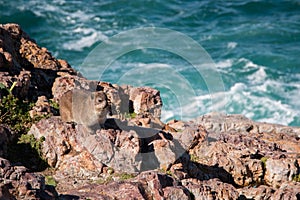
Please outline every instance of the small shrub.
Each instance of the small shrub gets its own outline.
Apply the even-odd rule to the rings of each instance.
[[[45,140],[45,137],[41,137],[40,139],[36,139],[33,135],[32,135],[25,134],[21,135],[19,139],[18,144],[28,144],[30,145],[32,149],[36,150],[37,153],[41,156],[42,156],[42,144]]]
[[[5,96],[1,99],[0,100],[0,123],[8,125],[11,129],[11,130],[16,132],[20,134],[25,133],[27,132],[33,122],[29,114],[30,106],[30,104],[22,101],[17,98],[10,93],[6,96]]]
[[[35,104],[20,99],[13,95],[12,91],[16,84],[16,81],[10,89],[5,88],[5,95],[1,96],[0,101],[0,124],[4,124],[9,127],[16,137],[9,143],[8,148],[7,156],[10,161],[16,163],[21,162],[25,166],[30,169],[37,170],[35,169],[41,170],[45,169],[48,165],[41,157],[42,142],[46,139],[42,137],[38,140],[35,139],[33,135],[26,135],[32,124],[45,117],[45,116],[40,117],[32,119],[30,116],[29,112]],[[1,90],[3,90],[4,85],[2,83],[0,86]]]

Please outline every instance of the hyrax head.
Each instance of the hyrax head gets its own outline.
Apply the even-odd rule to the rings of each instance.
[[[95,108],[96,112],[102,113],[103,111],[107,110],[108,105],[107,103],[107,99],[105,93],[102,91],[96,91],[98,92],[93,92],[91,98],[92,96],[92,100],[94,103]]]

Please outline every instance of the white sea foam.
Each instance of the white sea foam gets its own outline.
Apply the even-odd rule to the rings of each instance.
[[[237,47],[236,46],[239,44],[235,42],[229,42],[227,45],[228,50],[229,49],[233,49]]]
[[[245,64],[245,68],[259,68],[260,66],[252,62],[252,61],[245,58],[241,58],[237,61],[242,62],[246,63]]]
[[[242,114],[250,118],[253,118],[259,121],[267,122],[284,124],[286,125],[292,122],[294,118],[299,114],[288,105],[280,101],[267,96],[258,96],[253,94],[253,91],[258,91],[257,86],[247,87],[241,83],[237,83],[228,91],[226,95],[229,96],[230,101],[227,109],[232,113],[237,113]]]
[[[80,39],[72,40],[65,43],[64,43],[62,47],[65,49],[70,50],[80,51],[87,47],[91,47],[94,44],[99,41],[107,41],[108,39],[108,37],[102,33],[91,28],[77,28],[73,30],[73,33],[78,34],[80,35]]]
[[[223,60],[216,63],[216,67],[219,68],[227,68],[232,67],[233,63],[233,59],[225,59],[227,60]]]
[[[247,78],[254,84],[256,84],[263,83],[265,80],[266,82],[267,74],[265,70],[264,67],[259,67],[259,68],[254,74],[250,75]]]
[[[288,94],[295,94],[290,100],[289,105],[283,102],[267,96],[259,96],[254,93],[260,90],[257,85],[252,86],[248,86],[243,83],[235,83],[229,90],[224,92],[220,92],[219,96],[223,98],[218,99],[218,105],[212,105],[210,100],[211,96],[210,94],[201,95],[197,97],[198,103],[200,107],[202,113],[208,113],[214,111],[223,112],[222,108],[226,107],[226,113],[238,114],[242,114],[249,118],[254,119],[258,121],[265,122],[275,123],[287,125],[292,122],[293,122],[294,118],[300,115],[300,111],[296,110],[290,106],[291,101],[295,101],[298,102],[299,96],[296,91]],[[278,81],[275,86],[280,85]],[[298,108],[300,107],[300,103],[298,103]],[[226,98],[228,101],[222,100]],[[299,87],[299,94],[300,92],[300,85]],[[283,95],[287,93],[282,93]]]

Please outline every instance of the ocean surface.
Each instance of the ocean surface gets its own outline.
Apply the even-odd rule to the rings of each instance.
[[[296,126],[300,126],[300,0],[255,0],[217,1],[207,0],[199,1],[195,0],[183,1],[176,0],[134,1],[117,1],[113,0],[93,1],[89,0],[83,1],[52,0],[24,1],[0,0],[0,23],[17,22],[41,46],[45,46],[55,57],[67,60],[74,68],[82,72],[88,78],[97,78],[115,83],[129,83],[135,85],[146,85],[160,89],[164,104],[163,119],[167,120],[175,118],[182,119],[189,119],[213,111],[222,111],[227,113],[242,114],[254,120]],[[99,58],[104,55],[109,57],[108,47],[102,44],[110,44],[110,39],[137,29],[142,31],[148,27],[156,30],[166,30],[170,33],[177,33],[193,40],[204,50],[200,53],[213,61],[209,74],[220,78],[213,82],[185,57],[166,47],[170,45],[174,49],[182,47],[182,38],[170,34],[169,40],[153,39],[149,32],[139,34],[129,40],[120,42],[115,46],[117,51],[132,42],[137,42],[136,49],[131,49],[113,60],[104,71],[96,66],[92,69],[85,67],[86,59],[93,60],[90,53],[96,48],[99,54]],[[143,40],[152,41],[163,47],[157,48],[143,48]],[[193,48],[187,48],[182,52],[195,57],[199,52]],[[221,87],[215,89],[214,84]]]

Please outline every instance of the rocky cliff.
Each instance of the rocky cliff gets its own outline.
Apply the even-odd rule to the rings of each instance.
[[[65,61],[54,58],[48,50],[39,46],[16,24],[0,25],[0,136],[0,199],[206,199],[300,199],[300,128],[254,122],[242,116],[211,113],[188,122],[174,120],[167,123],[160,122],[160,115],[162,104],[159,91],[148,87],[121,86],[99,81],[86,80]],[[102,91],[106,94],[109,113],[104,126],[96,129],[94,134],[87,133],[82,124],[63,122],[59,114],[59,100],[65,92],[74,89],[93,91]]]

